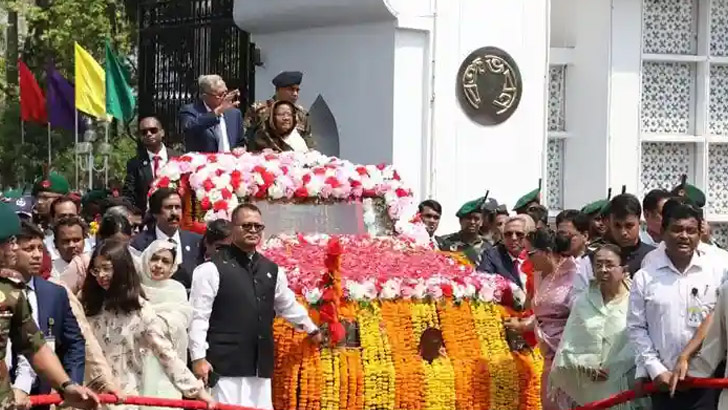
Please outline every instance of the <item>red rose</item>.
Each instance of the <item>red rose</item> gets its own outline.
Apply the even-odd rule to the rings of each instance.
[[[331,177],[326,178],[325,183],[329,185],[333,188],[337,188],[341,186],[341,184],[339,180],[335,177],[331,176]]]
[[[395,192],[398,197],[400,198],[407,197],[409,196],[409,192],[406,190],[402,188],[397,188]]]
[[[311,180],[311,178],[312,178],[310,174],[306,174],[302,176],[302,181],[304,184],[308,184]]]
[[[326,173],[326,169],[324,168],[318,167],[313,169],[313,173],[316,175],[323,175]]]
[[[376,197],[376,191],[372,189],[364,189],[362,193],[362,197]]]
[[[213,182],[208,178],[203,183],[203,188],[208,192],[215,188],[215,186]]]
[[[218,169],[216,172],[216,175],[219,176],[223,175],[224,171],[222,169]]]
[[[217,162],[217,155],[215,154],[211,154],[207,156],[207,161],[211,163],[213,163]]]
[[[200,202],[200,207],[201,205],[202,209],[206,211],[210,209],[211,207],[211,202],[209,198],[210,197],[204,197]]]
[[[448,297],[452,297],[453,295],[453,286],[448,283],[446,283],[441,285],[441,288],[444,296]]]
[[[232,194],[227,188],[223,188],[221,192],[221,194],[224,200],[228,200],[232,198]]]
[[[356,188],[362,186],[362,184],[360,181],[352,179],[349,179],[350,184],[352,188]]]
[[[192,161],[192,157],[187,155],[184,155],[181,157],[176,158],[176,160],[183,162],[188,162],[188,163]]]
[[[264,171],[261,175],[265,185],[268,186],[272,185],[275,181],[276,178],[274,174],[267,171]]]
[[[219,200],[215,202],[213,206],[214,211],[222,211],[227,210],[227,202],[223,200]]]
[[[240,171],[236,170],[235,170],[230,173],[231,180],[231,185],[235,191],[238,189],[242,180],[242,175]]]
[[[326,252],[330,255],[340,255],[343,253],[343,249],[340,241],[338,237],[332,237],[328,242]]]
[[[169,177],[165,176],[158,180],[157,185],[160,188],[168,188],[170,183],[170,181]]]
[[[266,168],[264,166],[258,165],[251,170],[254,172],[260,173],[261,174],[265,172],[266,172]]]
[[[298,187],[294,192],[294,196],[297,198],[308,198],[308,192],[306,188],[304,187]]]
[[[332,344],[335,345],[339,343],[340,341],[344,340],[346,334],[345,329],[341,323],[337,321],[329,325],[330,339]]]
[[[368,175],[368,171],[367,171],[366,167],[362,166],[360,166],[356,168],[357,173],[362,176]]]
[[[289,170],[287,166],[281,166],[280,169],[283,174],[286,175],[288,174]]]
[[[277,155],[275,154],[267,153],[269,154],[264,155],[264,159],[267,161],[271,161],[277,159]]]
[[[399,181],[402,179],[400,177],[396,170],[393,173],[393,179]]]
[[[381,163],[376,166],[380,171],[383,171],[385,169],[387,165],[383,163]]]

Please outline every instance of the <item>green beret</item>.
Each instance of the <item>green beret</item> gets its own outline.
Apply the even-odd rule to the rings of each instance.
[[[3,199],[7,200],[11,200],[20,198],[22,195],[22,190],[20,189],[9,189],[2,193],[2,195]]]
[[[678,195],[683,196],[699,208],[703,208],[706,203],[706,197],[702,190],[693,185],[689,184],[685,184],[684,187],[679,186],[674,189],[673,192]],[[679,191],[684,191],[684,194],[683,194]]]
[[[0,243],[5,242],[12,237],[20,234],[20,220],[18,216],[10,205],[0,201]]]
[[[103,189],[99,189],[95,190],[91,190],[82,196],[81,201],[82,206],[86,205],[93,202],[97,202],[105,200],[110,194],[109,190]]]
[[[590,216],[598,214],[601,214],[602,209],[610,202],[606,199],[595,201],[584,206],[580,211],[585,214]]]
[[[477,212],[481,212],[485,198],[486,197],[482,197],[475,200],[470,201],[461,206],[459,210],[457,211],[456,215],[458,218],[462,218],[472,213]]]
[[[52,171],[46,178],[39,178],[34,184],[32,194],[35,195],[40,192],[50,192],[65,195],[70,192],[70,186],[66,178],[59,174]]]
[[[523,208],[527,205],[532,202],[540,202],[540,193],[541,189],[540,187],[532,191],[519,198],[515,205],[513,209],[517,211]]]

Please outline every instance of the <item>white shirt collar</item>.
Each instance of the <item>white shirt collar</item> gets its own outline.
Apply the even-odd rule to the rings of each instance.
[[[156,155],[160,157],[160,165],[165,164],[168,160],[168,155],[166,147],[163,143],[161,147],[160,151],[156,154],[148,150],[147,151],[148,156],[149,160],[153,163],[153,159]]]
[[[651,264],[653,269],[662,269],[666,268],[676,274],[688,274],[696,270],[700,272],[705,270],[705,253],[699,249],[696,249],[690,262],[684,273],[680,273],[678,269],[674,267],[672,262],[666,253],[666,249],[663,245],[655,250],[657,253],[656,257]]]
[[[181,245],[181,242],[179,230],[178,228],[173,235],[169,236],[162,231],[159,227],[155,225],[155,234],[157,239],[160,240],[167,240],[171,239],[175,241],[177,245]]]
[[[35,290],[35,284],[34,279],[32,276],[29,281],[26,283],[26,287],[30,289]]]

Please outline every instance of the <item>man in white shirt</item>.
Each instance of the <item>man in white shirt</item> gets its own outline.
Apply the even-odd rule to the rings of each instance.
[[[185,148],[186,152],[229,152],[235,147],[245,145],[242,114],[238,108],[240,94],[238,90],[229,91],[223,79],[218,75],[201,75],[198,80],[200,100],[182,107],[179,114],[179,118],[184,136]]]
[[[49,215],[50,230],[44,239],[44,244],[52,263],[53,269],[51,273],[52,277],[58,277],[65,269],[72,258],[78,253],[91,253],[94,246],[94,240],[88,237],[85,230],[83,234],[83,243],[81,244],[71,241],[72,243],[66,240],[63,241],[65,249],[62,253],[56,240],[56,231],[55,226],[62,220],[79,216],[80,210],[80,206],[78,202],[75,198],[65,195],[57,198],[50,204]],[[81,245],[83,246],[80,252],[75,249]],[[81,223],[82,227],[86,225]]]
[[[438,243],[438,239],[435,235],[436,230],[438,229],[442,213],[442,207],[440,203],[432,199],[428,199],[419,204],[418,209],[421,218],[430,237],[430,243],[433,249],[439,249]]]
[[[46,238],[44,242],[52,263],[51,277],[58,278],[64,272],[74,257],[82,254],[91,252],[92,248],[87,237],[87,228],[85,223],[79,216],[70,216],[62,218],[54,223],[52,235]],[[49,239],[53,242],[48,243]]]
[[[297,302],[294,292],[288,286],[285,272],[274,263],[255,251],[261,241],[264,228],[260,211],[254,204],[242,204],[233,211],[231,220],[234,227],[232,245],[220,248],[210,261],[198,267],[194,272],[190,300],[193,307],[193,316],[189,331],[190,342],[189,347],[194,373],[211,387],[213,396],[221,403],[265,409],[272,409],[271,379],[274,367],[273,319],[278,315],[308,333],[312,342],[321,343],[321,336],[317,327],[309,317],[307,309]]]
[[[669,388],[674,368],[682,351],[690,341],[701,324],[714,308],[717,292],[726,272],[725,267],[715,263],[714,259],[698,250],[703,212],[682,200],[670,199],[665,203],[663,215],[663,240],[666,247],[655,250],[648,262],[634,276],[631,292],[627,323],[630,339],[634,345],[637,357],[638,377],[649,376],[663,391]],[[653,410],[672,409],[715,409],[716,394],[713,390],[692,389],[676,393],[672,397],[669,392],[659,392],[652,396]]]
[[[662,228],[662,210],[665,202],[673,196],[670,192],[662,189],[654,189],[647,194],[643,199],[642,203],[645,222],[645,226],[640,230],[640,239],[642,242],[655,247],[661,242]]]

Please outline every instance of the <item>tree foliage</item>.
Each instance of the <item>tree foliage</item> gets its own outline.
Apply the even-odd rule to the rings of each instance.
[[[28,28],[26,35],[20,39],[19,57],[25,61],[34,73],[40,84],[44,87],[44,68],[51,61],[68,80],[73,81],[74,67],[74,41],[78,43],[87,50],[103,65],[104,41],[109,38],[119,54],[125,57],[133,77],[135,77],[136,32],[133,20],[129,19],[128,4],[133,3],[116,0],[0,0],[6,10],[15,10],[26,23]],[[21,144],[21,128],[17,84],[0,84],[4,93],[0,110],[0,185],[11,186],[34,179],[48,160],[48,133],[45,127],[34,124],[25,124],[25,145]],[[61,130],[53,130],[51,134],[52,146],[52,168],[66,175],[73,185],[75,178],[73,162],[75,139],[73,133]],[[125,160],[135,154],[135,143],[126,132],[126,126],[114,122],[111,127],[111,143],[114,149],[109,159],[111,180],[123,178]],[[99,128],[97,140],[103,140],[103,128]],[[96,174],[95,187],[101,180],[102,174]],[[6,70],[5,61],[0,61],[0,70]],[[99,155],[97,166],[101,165],[102,161]]]

